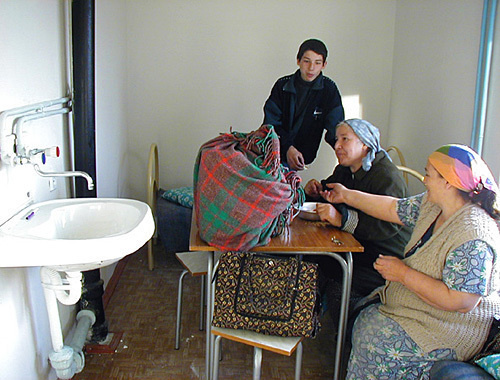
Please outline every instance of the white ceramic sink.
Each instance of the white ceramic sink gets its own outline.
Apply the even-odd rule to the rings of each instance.
[[[142,247],[154,234],[154,220],[149,206],[145,203],[136,200],[115,198],[75,198],[73,199],[62,199],[36,203],[24,209],[0,226],[0,267],[46,266],[59,271],[82,271],[94,269],[111,264]]]

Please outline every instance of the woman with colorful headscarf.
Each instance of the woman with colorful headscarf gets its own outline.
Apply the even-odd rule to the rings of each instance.
[[[355,322],[352,339],[352,347],[347,379],[428,379],[430,369],[434,362],[442,360],[466,361],[479,352],[486,340],[495,314],[500,313],[499,284],[500,263],[497,257],[500,237],[497,221],[500,215],[496,203],[498,188],[486,164],[474,151],[464,145],[444,145],[429,156],[425,176],[426,193],[405,199],[374,195],[347,189],[339,184],[330,184],[322,195],[331,202],[349,204],[377,218],[413,227],[413,234],[405,250],[404,260],[380,255],[373,266],[386,280],[386,285],[378,291],[381,303],[373,304],[362,311]]]

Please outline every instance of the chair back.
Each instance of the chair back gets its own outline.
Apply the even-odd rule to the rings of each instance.
[[[424,176],[415,170],[405,166],[401,165],[396,165],[399,170],[405,174],[409,174],[413,176],[419,180],[420,182],[424,183]]]
[[[395,151],[399,159],[400,165],[403,165],[401,166],[406,167],[406,162],[404,156],[399,148],[393,145],[387,148],[386,151],[389,155],[392,151]],[[403,171],[403,176],[405,180],[407,185],[408,185],[408,176],[407,172]]]
[[[147,203],[151,209],[153,216],[155,220],[155,226],[157,225],[156,204],[157,200],[157,196],[159,189],[159,173],[158,150],[156,143],[152,143],[150,147],[149,157],[148,161],[147,180]],[[156,239],[157,235],[157,231],[155,227],[155,231],[152,239],[149,240],[147,244],[148,250],[148,266],[150,270],[154,269],[153,243]]]

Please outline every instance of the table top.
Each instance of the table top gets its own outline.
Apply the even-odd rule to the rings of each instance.
[[[364,252],[363,246],[349,233],[342,231],[326,222],[304,220],[296,217],[280,236],[274,237],[267,245],[253,248],[253,252],[339,252]],[[200,238],[195,219],[195,213],[193,210],[193,216],[191,225],[190,242],[190,251],[214,251],[218,249],[209,245]]]

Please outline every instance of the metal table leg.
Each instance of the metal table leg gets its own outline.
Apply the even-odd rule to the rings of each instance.
[[[212,300],[213,296],[212,281],[214,262],[214,253],[210,251],[208,255],[208,260],[206,280],[206,308],[206,366],[205,376],[206,380],[211,380],[212,376],[211,367],[211,363],[213,354],[212,349],[212,337],[211,330],[212,312],[213,304]]]
[[[344,252],[345,258],[340,254],[333,252],[324,252],[323,254],[331,257],[338,261],[342,268],[343,272],[343,289],[338,327],[338,331],[335,358],[334,380],[341,380],[340,373],[342,366],[342,356],[345,339],[350,296],[352,280],[353,264],[351,252]],[[212,380],[212,373],[211,371],[213,355],[213,338],[211,332],[211,324],[213,309],[213,287],[212,280],[214,260],[214,253],[210,252],[208,256],[207,281],[206,291],[207,299],[206,342],[206,380]],[[293,252],[296,254],[300,254],[300,252]]]
[[[342,362],[344,343],[345,339],[350,296],[352,280],[353,264],[352,257],[352,253],[350,252],[345,253],[345,258],[340,255],[339,253],[328,253],[328,255],[336,259],[342,267],[343,273],[343,289],[338,327],[337,344],[335,356],[335,361],[334,380],[341,380],[340,373],[342,366]]]

